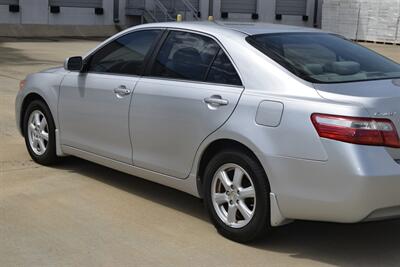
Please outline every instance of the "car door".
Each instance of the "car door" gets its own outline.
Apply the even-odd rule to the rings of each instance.
[[[118,38],[102,47],[89,57],[82,72],[71,72],[66,75],[62,82],[60,90],[59,112],[61,144],[79,149],[122,162],[132,164],[132,151],[129,130],[129,108],[133,91],[140,76],[143,72],[146,61],[146,57],[153,45],[160,36],[162,30],[143,30],[130,33]]]
[[[170,31],[159,51],[153,58],[153,63],[146,75],[139,80],[135,89],[130,112],[131,136],[133,143],[133,159],[134,165],[143,168],[179,178],[184,178],[188,176],[197,150],[202,141],[225,122],[233,111],[239,99],[243,89],[239,76],[227,55],[215,39],[205,35],[182,31]]]

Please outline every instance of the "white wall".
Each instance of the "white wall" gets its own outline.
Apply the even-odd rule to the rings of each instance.
[[[9,12],[9,6],[7,5],[0,5],[0,23],[5,23],[16,24],[20,23],[21,17],[21,13],[13,13]]]
[[[123,14],[125,14],[126,2],[128,1],[124,0],[119,0],[119,12],[120,16],[119,17],[120,21],[120,25],[126,25],[127,23],[127,17]],[[102,0],[104,1],[106,0]],[[112,14],[111,16],[113,16]]]
[[[54,14],[49,12],[49,24],[62,25],[74,24],[79,25],[106,25],[105,17],[106,11],[104,15],[94,15],[94,8],[81,8],[61,7],[61,12]]]
[[[199,10],[201,13],[201,19],[206,20],[208,19],[209,13],[209,0],[202,0],[204,1],[200,1],[199,6]]]
[[[253,21],[273,23],[280,24],[285,24],[301,26],[305,26],[312,27],[313,25],[314,7],[315,1],[320,1],[320,8],[322,4],[322,0],[307,0],[307,9],[308,21],[303,21],[301,16],[295,16],[283,15],[281,20],[276,20],[275,17],[275,0],[257,0],[257,12],[259,16],[258,20],[251,20],[251,14],[236,14],[230,13],[227,21],[231,20],[236,21]],[[221,15],[221,0],[214,0],[213,7],[214,5],[214,15],[215,19],[220,19]],[[209,1],[207,0],[200,0],[203,1]]]
[[[96,15],[93,8],[81,8],[61,7],[60,13],[54,14],[50,12],[48,5],[48,0],[19,0],[20,8],[20,13],[9,13],[7,5],[0,5],[0,23],[15,24],[39,24],[62,25],[113,25],[113,0],[103,0],[104,15]],[[120,0],[120,14],[124,14],[125,6],[125,0]],[[121,15],[120,18],[121,22],[125,23],[125,16]]]
[[[49,13],[49,24],[62,25],[67,25],[72,23],[76,25],[114,25],[113,18],[113,1],[107,0],[103,0],[103,5],[104,15],[95,15],[95,8],[83,8],[65,7],[61,7],[61,12],[56,14]]]
[[[19,2],[20,6],[21,22],[23,24],[47,24],[48,22],[48,0],[20,0]]]
[[[60,25],[93,25],[97,26],[106,25],[114,25],[113,16],[113,0],[103,0],[104,15],[95,15],[94,8],[75,8],[61,7],[61,12],[57,14],[50,13],[48,5],[48,0],[20,0],[20,13],[9,13],[7,5],[0,5],[0,23],[19,24],[37,24]],[[302,16],[293,16],[283,15],[281,20],[275,20],[275,0],[258,0],[257,7],[257,12],[260,18],[255,21],[285,24],[289,24],[303,26],[313,26],[314,1],[318,1],[322,2],[322,0],[308,0],[307,13],[309,17],[307,22],[302,21]],[[120,25],[124,25],[133,21],[138,21],[125,16],[125,8],[126,0],[120,0]],[[208,16],[208,10],[209,0],[200,0],[200,11],[202,15],[201,19],[206,20]],[[228,20],[232,20],[251,21],[251,14],[234,14],[230,13]],[[221,11],[221,0],[214,0],[213,5],[213,13],[215,19],[220,19]],[[153,0],[146,0],[150,2]]]

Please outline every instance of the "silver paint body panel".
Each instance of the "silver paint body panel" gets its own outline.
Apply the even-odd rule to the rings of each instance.
[[[185,178],[189,175],[196,152],[202,141],[210,134],[215,131],[227,120],[234,109],[243,90],[242,87],[227,86],[194,82],[152,78],[143,78],[138,83],[134,92],[130,113],[131,137],[133,141],[133,164],[139,167],[180,178]],[[214,108],[208,106],[203,99],[214,95],[223,96],[230,104]]]
[[[138,29],[163,28],[187,30],[210,35],[217,39],[234,64],[242,80],[243,88],[211,84],[138,77],[98,77],[86,83],[76,74],[59,68],[27,76],[26,87],[18,93],[16,101],[17,126],[20,125],[22,103],[26,96],[32,93],[40,95],[49,106],[59,133],[60,152],[80,157],[199,196],[197,185],[199,163],[204,152],[214,141],[225,139],[235,140],[250,149],[257,157],[267,173],[271,187],[273,204],[271,213],[273,225],[283,224],[289,219],[319,220],[350,223],[369,219],[387,218],[388,212],[378,212],[387,208],[392,216],[400,216],[396,212],[400,206],[400,166],[395,160],[400,158],[399,149],[357,145],[323,139],[319,137],[309,118],[313,112],[364,117],[389,117],[400,128],[400,88],[389,80],[370,82],[324,85],[312,84],[297,77],[247,43],[244,38],[249,34],[276,32],[301,32],[318,30],[278,25],[221,25],[203,22],[199,23],[172,23],[148,24],[128,29],[107,40],[93,51],[119,36]],[[229,100],[229,105],[212,110],[201,99],[216,94]],[[122,81],[134,91],[124,99],[117,99],[112,91]],[[265,107],[259,103],[271,103]]]
[[[256,115],[256,120],[257,124],[265,126],[273,127],[277,127],[280,124],[284,108],[284,106],[282,102],[264,100],[264,101],[260,102]]]
[[[58,110],[60,126],[59,124],[61,144],[73,147],[126,163],[132,163],[132,155],[131,142],[129,132],[129,111],[131,99],[131,94],[120,98],[115,94],[114,89],[123,85],[132,92],[139,78],[103,74],[71,72],[66,75],[61,83]]]

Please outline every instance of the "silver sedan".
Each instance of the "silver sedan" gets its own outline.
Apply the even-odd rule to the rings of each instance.
[[[192,194],[203,199],[215,227],[222,235],[239,242],[247,242],[262,237],[274,227],[299,219],[350,223],[398,217],[400,213],[400,143],[397,130],[400,126],[400,65],[339,36],[314,29],[264,24],[203,22],[199,23],[177,22],[142,25],[128,29],[108,39],[86,55],[68,58],[63,67],[54,68],[30,75],[21,82],[16,101],[17,126],[26,140],[27,149],[34,161],[46,165],[56,163],[64,156],[73,155]]]

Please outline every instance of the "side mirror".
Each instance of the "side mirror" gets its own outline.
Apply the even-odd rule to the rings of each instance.
[[[81,56],[77,56],[75,57],[71,57],[66,59],[64,63],[64,67],[66,70],[75,71],[81,71],[83,68],[83,60]]]

